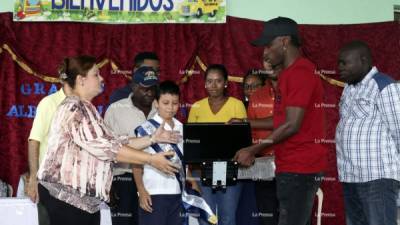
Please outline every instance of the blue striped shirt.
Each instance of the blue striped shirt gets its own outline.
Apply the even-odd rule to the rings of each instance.
[[[339,176],[339,181],[353,183],[366,182],[382,178],[386,178],[400,180],[400,84],[385,74],[379,73],[375,66],[369,73],[364,77],[362,81],[354,85],[346,85],[339,104],[339,109],[340,119],[336,131],[336,139],[337,161]]]

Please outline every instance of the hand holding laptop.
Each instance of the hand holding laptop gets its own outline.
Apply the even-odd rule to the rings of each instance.
[[[233,160],[238,162],[239,164],[246,167],[252,166],[255,160],[255,154],[252,152],[250,147],[247,147],[240,149],[235,155],[233,159]]]

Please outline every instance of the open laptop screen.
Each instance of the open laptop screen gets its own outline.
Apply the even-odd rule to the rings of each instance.
[[[219,123],[186,123],[183,127],[184,155],[184,159],[185,163],[199,163],[207,161],[229,160],[232,159],[237,151],[244,147],[250,146],[252,144],[251,137],[251,129],[249,123],[235,123],[231,124]]]

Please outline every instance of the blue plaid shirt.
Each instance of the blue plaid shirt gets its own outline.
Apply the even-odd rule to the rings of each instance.
[[[382,178],[386,178],[400,180],[400,84],[388,76],[381,73],[374,67],[364,78],[363,80],[355,85],[346,85],[341,98],[339,105],[340,120],[336,130],[336,138],[337,160],[339,176],[339,181],[353,183],[366,182]]]

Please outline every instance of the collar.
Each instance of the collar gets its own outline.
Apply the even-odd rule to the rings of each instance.
[[[377,68],[374,65],[372,68],[367,74],[361,81],[360,84],[363,85],[367,85],[367,84],[372,78],[375,74],[379,72]]]
[[[179,130],[179,127],[182,126],[182,123],[176,119],[174,118],[172,118],[174,125],[174,130]],[[164,120],[164,119],[160,117],[160,116],[157,112],[152,119],[153,119],[161,125]],[[168,130],[172,130],[171,126],[167,123],[165,123],[165,129]]]

